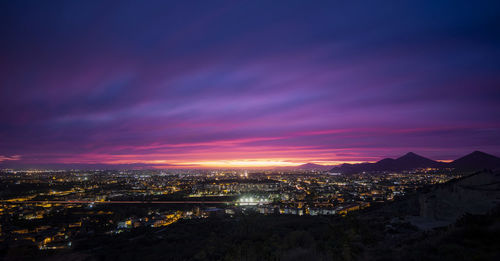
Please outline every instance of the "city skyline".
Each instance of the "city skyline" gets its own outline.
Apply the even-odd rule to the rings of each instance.
[[[162,168],[216,168],[293,166],[309,163],[332,165],[343,163],[372,162],[388,157],[397,157],[411,151],[435,160],[450,161],[476,150],[500,156],[500,80],[499,76],[500,40],[497,34],[499,3],[457,1],[405,3],[394,1],[375,3],[327,2],[315,5],[309,3],[221,2],[180,4],[164,1],[152,1],[147,3],[86,1],[69,3],[64,0],[54,4],[6,1],[0,4],[2,21],[0,47],[0,166],[70,165],[101,164],[107,165],[134,164]]]

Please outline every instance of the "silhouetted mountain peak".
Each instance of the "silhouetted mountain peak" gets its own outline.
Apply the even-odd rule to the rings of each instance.
[[[382,164],[388,164],[394,162],[395,160],[391,158],[386,158],[384,159],[383,159],[377,162],[377,163]]]
[[[422,160],[420,159],[431,160],[429,159],[412,152],[408,152],[408,153],[396,159],[397,160]]]
[[[440,164],[439,163],[433,160],[424,157],[419,155],[412,152],[409,152],[403,156],[396,159],[394,163],[394,169],[404,169],[419,168],[436,167]]]
[[[301,165],[295,168],[297,169],[304,170],[328,170],[333,167],[331,166],[323,165],[312,163],[308,163]]]
[[[488,154],[484,152],[476,150],[476,151],[473,152],[465,156],[485,157],[496,157],[490,154]]]
[[[311,163],[307,163],[299,166],[302,167],[316,167],[321,166],[319,164]]]
[[[480,151],[475,151],[471,153],[456,160],[451,163],[451,167],[452,166],[459,169],[485,169],[483,168],[489,169],[500,168],[500,158]]]
[[[471,153],[460,158],[454,161],[468,160],[473,159],[483,160],[486,159],[496,159],[500,160],[500,158],[497,157],[490,154],[485,153],[480,151],[475,151]]]

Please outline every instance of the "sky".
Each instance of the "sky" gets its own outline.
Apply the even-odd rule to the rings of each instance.
[[[478,149],[500,157],[500,1],[138,1],[1,1],[0,7],[0,167],[133,165],[162,168],[292,166],[309,162],[328,165],[350,162],[375,161],[385,157],[397,157],[411,151],[436,160],[452,160]]]

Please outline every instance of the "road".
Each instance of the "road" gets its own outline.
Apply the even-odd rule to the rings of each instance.
[[[93,201],[79,200],[57,201],[12,201],[0,200],[0,203],[5,204],[235,204],[235,201]],[[262,202],[246,202],[243,204],[262,204]]]

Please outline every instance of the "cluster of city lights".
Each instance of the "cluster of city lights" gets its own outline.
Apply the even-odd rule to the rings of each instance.
[[[259,199],[252,197],[243,197],[238,200],[239,205],[251,205],[264,204],[269,203],[269,200],[265,199]]]

